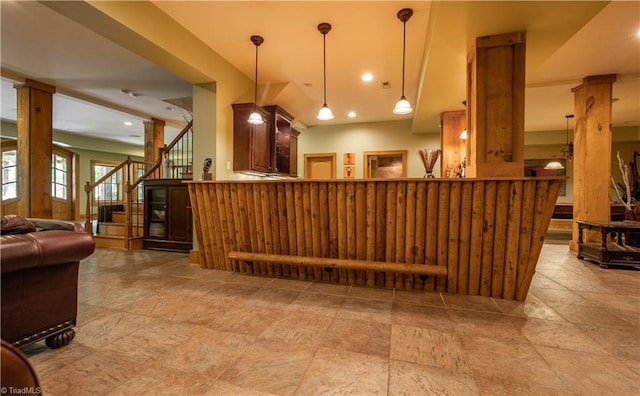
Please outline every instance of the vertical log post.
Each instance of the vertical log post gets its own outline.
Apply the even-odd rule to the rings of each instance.
[[[51,195],[51,165],[53,128],[52,124],[53,102],[53,95],[57,91],[53,86],[32,80],[27,79],[24,84],[16,86],[17,92],[17,145],[18,167],[20,175],[18,179],[18,193],[20,197],[18,204],[18,214],[27,217],[51,218],[53,213]]]
[[[483,178],[492,177],[522,177],[524,173],[524,103],[525,81],[525,32],[515,32],[477,38],[475,47],[468,60],[468,92],[467,103],[469,122],[466,176]]]
[[[616,75],[587,76],[581,85],[573,89],[574,94],[575,132],[573,178],[573,229],[570,250],[577,253],[578,228],[575,220],[610,221],[610,199],[611,159],[612,133],[611,129],[612,99],[612,86],[616,79]],[[597,238],[596,233],[587,232],[585,237],[590,240]]]
[[[164,145],[164,130],[165,122],[154,118],[149,121],[144,121],[144,138],[145,143],[144,148],[145,162],[152,163],[156,163],[159,159],[160,154]],[[167,178],[177,178],[177,177],[172,170],[170,175],[163,175]],[[157,170],[155,177],[159,177],[161,170]],[[151,168],[152,164],[146,164],[147,170]]]

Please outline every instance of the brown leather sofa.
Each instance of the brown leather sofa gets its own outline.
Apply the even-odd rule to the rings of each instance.
[[[0,238],[1,288],[1,337],[15,346],[22,347],[44,339],[49,347],[57,348],[68,344],[75,335],[74,327],[76,323],[79,262],[93,253],[95,246],[92,236],[84,231],[81,226],[72,222],[40,219],[27,219],[27,227],[21,227],[8,231],[4,229],[5,221],[9,216],[2,216],[3,232]],[[37,231],[32,231],[31,223]]]
[[[16,347],[4,340],[1,340],[0,359],[0,378],[1,386],[0,393],[5,394],[41,394],[41,387],[37,376],[27,357]]]

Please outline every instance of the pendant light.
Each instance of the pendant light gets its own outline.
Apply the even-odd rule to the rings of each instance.
[[[412,112],[412,108],[411,105],[405,96],[405,55],[406,33],[406,22],[410,19],[413,14],[413,10],[409,8],[405,8],[400,10],[397,14],[398,19],[403,23],[403,41],[402,54],[402,94],[393,111],[396,114],[408,114]]]
[[[569,140],[569,119],[574,117],[573,113],[565,116],[566,120],[566,142],[561,150],[562,154],[561,158],[567,160],[572,160],[574,155],[574,151],[573,142]],[[546,165],[545,165],[544,169],[551,169],[555,170],[566,169],[559,161],[553,160]]]
[[[317,28],[323,36],[323,105],[320,110],[317,117],[320,120],[330,120],[334,118],[333,114],[331,110],[328,106],[326,102],[326,35],[331,29],[331,25],[328,23],[320,23]]]
[[[258,48],[264,41],[263,37],[257,35],[253,35],[249,38],[255,46],[256,50],[255,61],[255,71],[254,94],[254,110],[249,116],[247,122],[251,124],[258,125],[265,124],[261,114],[257,110],[257,101],[258,79]]]

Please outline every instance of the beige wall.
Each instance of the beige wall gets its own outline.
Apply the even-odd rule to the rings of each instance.
[[[299,175],[304,178],[304,154],[319,153],[330,153],[335,152],[337,156],[337,164],[336,174],[338,178],[342,178],[343,172],[343,154],[347,152],[355,153],[355,178],[362,178],[364,169],[363,156],[363,151],[402,150],[407,150],[407,177],[414,178],[420,178],[424,176],[424,169],[418,154],[418,149],[436,149],[440,147],[440,134],[413,134],[410,132],[411,120],[402,121],[353,124],[348,124],[330,127],[312,127],[302,130],[299,137],[298,158]],[[434,169],[434,175],[440,175],[441,158]]]
[[[354,152],[356,161],[356,178],[363,178],[363,151],[394,150],[408,150],[408,177],[421,177],[425,174],[416,150],[423,148],[434,149],[440,146],[440,134],[411,134],[410,129],[410,121],[399,121],[361,124],[349,124],[337,126],[313,127],[303,130],[299,140],[298,168],[300,176],[304,178],[304,154],[315,153],[337,153],[337,177],[342,178],[344,152]],[[560,158],[562,148],[566,141],[566,131],[545,131],[525,133],[525,159]],[[612,175],[617,181],[621,181],[618,162],[615,156],[618,150],[626,163],[632,160],[634,150],[640,152],[640,128],[634,127],[614,128],[612,135],[613,142],[612,153]],[[573,169],[572,161],[568,161],[566,172],[567,176],[566,195],[558,198],[558,202],[570,204],[573,200],[573,186],[571,177]],[[435,176],[440,174],[441,158],[439,159],[434,172]],[[615,203],[617,198],[613,189],[610,196]]]

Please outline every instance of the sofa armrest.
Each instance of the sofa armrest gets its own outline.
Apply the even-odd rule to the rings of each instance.
[[[79,232],[85,232],[85,231],[81,224],[75,222],[63,220],[51,219],[28,218],[27,220],[36,226],[38,231],[61,230],[65,230]]]
[[[95,248],[95,243],[92,236],[88,233],[65,230],[52,230],[43,232],[2,236],[0,244],[1,260],[1,273],[7,273],[32,268],[72,262],[78,262],[92,254]]]

